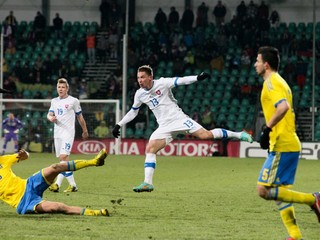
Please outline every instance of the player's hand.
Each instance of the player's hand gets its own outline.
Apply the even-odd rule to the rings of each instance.
[[[19,129],[18,129],[13,132],[13,133],[18,134],[19,133]]]
[[[10,132],[6,129],[4,129],[4,133],[6,134]]]
[[[118,138],[120,135],[120,127],[121,129],[120,125],[116,124],[113,129],[112,132],[113,136],[116,138]]]
[[[260,138],[260,145],[262,149],[269,149],[269,143],[270,137],[269,135],[272,130],[271,128],[267,127],[265,127],[261,133]]]
[[[205,72],[201,72],[197,77],[197,80],[200,81],[210,78],[210,74],[209,74]]]
[[[87,131],[82,133],[82,137],[84,140],[88,138],[88,136],[89,136]]]
[[[29,153],[25,150],[24,149],[20,149],[18,152],[18,156],[16,157],[20,160],[18,161],[23,160],[24,160],[28,159],[29,155]]]

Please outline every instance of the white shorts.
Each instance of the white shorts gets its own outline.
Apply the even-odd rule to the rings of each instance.
[[[193,133],[202,128],[204,128],[202,126],[191,118],[187,116],[186,117],[173,121],[168,124],[164,126],[159,126],[151,135],[149,139],[150,140],[160,139],[164,139],[166,140],[166,144],[170,143],[177,134],[182,133]]]
[[[68,155],[69,156],[71,152],[74,140],[74,137],[71,137],[67,138],[54,138],[54,142],[56,154],[56,157],[58,157],[62,154]]]

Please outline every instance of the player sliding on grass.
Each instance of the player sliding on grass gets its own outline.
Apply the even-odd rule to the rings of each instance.
[[[149,192],[154,190],[152,181],[154,172],[156,165],[156,153],[170,143],[177,134],[186,132],[200,139],[211,139],[234,138],[249,142],[251,143],[253,140],[251,135],[245,132],[233,132],[225,129],[217,128],[209,131],[205,129],[191,118],[185,114],[177,104],[177,101],[174,97],[171,90],[174,87],[181,85],[187,85],[210,78],[209,74],[203,72],[197,76],[192,76],[168,78],[161,78],[157,80],[153,80],[153,71],[151,67],[147,65],[145,65],[138,68],[137,74],[137,78],[140,88],[136,91],[132,108],[114,128],[113,131],[113,137],[118,138],[120,134],[120,127],[133,120],[138,114],[140,106],[144,103],[148,106],[155,116],[159,125],[159,127],[151,134],[146,150],[146,155],[144,167],[145,171],[145,176],[144,181],[138,186],[132,189],[136,192]]]
[[[289,189],[294,183],[295,174],[298,164],[301,147],[300,141],[296,133],[295,118],[293,107],[292,91],[284,79],[280,76],[278,72],[280,61],[279,53],[277,49],[272,47],[261,47],[258,51],[255,66],[257,74],[262,77],[264,81],[261,96],[261,103],[266,123],[266,128],[264,129],[260,139],[260,144],[263,149],[268,149],[269,153],[259,175],[257,188],[259,196],[267,200],[274,200],[278,206],[281,218],[288,232],[289,236],[286,240],[298,240],[302,239],[302,235],[295,218],[293,203],[306,204],[315,212],[320,223],[320,195],[318,192],[314,193],[306,193],[293,191]]]
[[[104,161],[107,156],[107,152],[103,149],[96,157],[90,160],[85,160],[63,161],[52,165],[43,169],[27,179],[22,179],[14,174],[11,168],[13,164],[20,162],[20,161],[28,159],[29,154],[24,150],[19,150],[18,154],[0,156],[0,199],[16,209],[18,214],[43,213],[60,213],[72,215],[104,216],[109,216],[107,209],[95,210],[74,206],[69,206],[63,203],[47,201],[42,199],[43,192],[50,186],[59,173],[66,171],[76,171],[83,168],[94,166],[100,166],[104,165]]]

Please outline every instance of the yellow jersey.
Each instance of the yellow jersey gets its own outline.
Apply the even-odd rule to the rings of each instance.
[[[27,180],[19,177],[14,174],[11,168],[13,164],[17,163],[18,161],[18,157],[17,159],[18,154],[11,154],[13,155],[8,155],[0,156],[0,200],[4,201],[5,202],[11,206],[15,208],[17,208],[18,205],[24,193],[26,188],[26,184]]]
[[[270,133],[270,146],[268,150],[278,152],[297,152],[301,150],[301,146],[300,141],[296,133],[295,120],[295,115],[293,107],[293,102],[291,89],[283,78],[276,72],[275,72],[270,75],[270,77],[264,81],[262,90],[261,95],[261,102],[262,108],[266,122],[267,123],[275,113],[277,105],[283,101],[287,102],[289,106],[289,110],[288,110],[283,118],[273,127]]]

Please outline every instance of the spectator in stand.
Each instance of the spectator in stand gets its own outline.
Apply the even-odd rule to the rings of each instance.
[[[60,56],[61,55],[57,54],[54,57],[53,61],[52,59],[52,74],[56,76],[60,76],[60,72],[62,67],[62,61],[60,60]]]
[[[6,54],[14,55],[16,52],[16,42],[14,38],[13,37],[9,37],[7,44],[7,47],[5,51]]]
[[[271,27],[278,27],[279,21],[280,23],[280,18],[278,12],[275,10],[273,10],[270,15],[269,19],[270,21]]]
[[[192,69],[194,69],[195,61],[195,57],[192,51],[190,50],[189,50],[184,58],[184,64],[185,68]]]
[[[247,6],[246,6],[244,1],[240,1],[242,2],[237,6],[236,12],[237,10],[237,17],[241,22],[242,20],[246,15],[247,13]]]
[[[63,27],[63,21],[59,14],[60,13],[56,13],[56,17],[53,20],[53,24],[54,30],[56,34],[56,38],[60,39],[61,38],[63,37],[62,29]]]
[[[45,83],[50,84],[51,84],[51,78],[50,80],[53,71],[52,66],[52,62],[49,55],[47,55],[44,60],[43,63],[42,70],[43,68],[43,79],[45,79]],[[49,78],[49,82],[48,80]]]
[[[94,136],[98,138],[107,138],[109,135],[109,131],[110,133],[108,126],[106,125],[106,121],[102,120],[98,126],[94,129]]]
[[[206,105],[204,110],[201,115],[202,122],[202,126],[206,129],[211,129],[213,122],[213,114],[210,109],[209,105]]]
[[[12,70],[12,73],[20,80],[22,80],[23,79],[21,61],[19,60],[17,60]]]
[[[212,12],[215,18],[216,22],[216,26],[222,26],[220,25],[224,24],[225,17],[226,13],[226,8],[222,3],[221,1],[218,1],[217,5],[214,8],[213,12]]]
[[[156,15],[154,20],[155,22],[155,26],[158,28],[159,32],[166,32],[167,28],[167,17],[165,13],[163,12],[161,8],[159,8]]]
[[[33,26],[35,33],[35,40],[38,45],[42,47],[44,45],[45,37],[46,20],[45,16],[41,14],[42,13],[38,11],[36,16],[34,19]]]
[[[96,42],[96,37],[94,33],[93,32],[89,32],[87,35],[86,40],[87,40],[86,44],[87,42],[87,54],[89,62],[89,64],[94,64],[96,59],[95,54],[96,48],[95,44],[96,46],[95,40]]]
[[[97,54],[99,58],[101,63],[106,63],[106,60],[108,51],[109,43],[107,37],[106,38],[105,34],[102,34],[98,37],[97,42]]]
[[[110,3],[109,5],[108,0],[101,0],[101,3],[99,7],[99,11],[101,12],[101,20],[100,27],[104,30],[108,29],[109,27],[109,19]]]
[[[180,23],[180,25],[183,30],[184,31],[188,31],[192,30],[194,19],[194,14],[190,6],[191,5],[186,5],[186,8],[184,12],[183,13]]]
[[[270,28],[270,23],[268,19],[263,16],[262,17],[258,19],[258,31],[260,31],[261,40],[262,39],[268,37],[269,32]]]
[[[15,37],[16,29],[17,25],[17,21],[15,15],[14,17],[13,11],[10,11],[9,15],[5,18],[5,20],[7,23],[7,24],[11,26],[12,32],[12,36]]]
[[[9,71],[9,67],[5,58],[3,58],[3,63],[2,67],[3,77],[4,78],[8,77]]]
[[[10,94],[4,93],[3,99],[4,98],[9,98],[16,97],[17,92],[17,88],[16,84],[17,80],[13,75],[9,75],[5,80],[4,78],[3,86],[5,89],[13,93],[14,94]]]
[[[258,8],[256,4],[251,0],[247,8],[247,15],[249,19],[249,21],[255,21],[257,18]]]
[[[282,55],[288,56],[289,54],[289,48],[291,40],[291,35],[287,27],[281,36],[281,51]]]
[[[67,55],[74,54],[78,55],[76,54],[78,54],[78,49],[79,45],[78,47],[79,44],[77,40],[75,35],[72,35],[72,36],[70,40],[67,44],[67,48],[68,50]]]
[[[118,5],[116,0],[112,0],[110,6],[109,15],[109,19],[110,27],[116,28],[117,29],[118,27],[121,15],[121,12],[120,5]]]
[[[86,35],[82,35],[79,40],[77,46],[77,50],[78,54],[86,54],[87,52],[87,44]]]
[[[7,49],[8,45],[10,39],[12,39],[12,29],[10,25],[9,25],[7,21],[3,21],[1,33],[3,34],[3,37],[4,51]]]
[[[119,58],[118,57],[118,45],[119,37],[115,28],[111,28],[109,34],[109,40],[108,38],[110,53],[110,58],[115,59]]]
[[[170,9],[170,12],[168,18],[168,23],[170,31],[172,31],[179,26],[179,21],[180,17],[178,12],[174,6],[173,5]]]
[[[288,58],[287,62],[285,64],[283,72],[284,80],[285,78],[289,86],[293,86],[295,84],[294,80],[296,73],[296,67],[295,63],[290,59],[292,58]]]
[[[249,55],[247,51],[245,50],[242,51],[240,62],[241,60],[241,69],[249,69],[251,66],[251,60]]]
[[[196,26],[199,27],[206,27],[208,24],[208,9],[209,9],[207,5],[206,6],[205,2],[202,2],[200,6],[198,6],[197,11]]]
[[[182,75],[185,68],[184,63],[180,57],[176,57],[173,62],[173,74],[176,76],[180,76]]]
[[[25,62],[22,69],[22,73],[21,75],[23,76],[21,80],[20,78],[20,82],[29,84],[33,83],[33,76],[32,71],[29,65],[30,64],[29,62]]]
[[[269,8],[265,3],[263,0],[258,8],[257,16],[259,19],[263,18],[268,19],[269,17]]]

